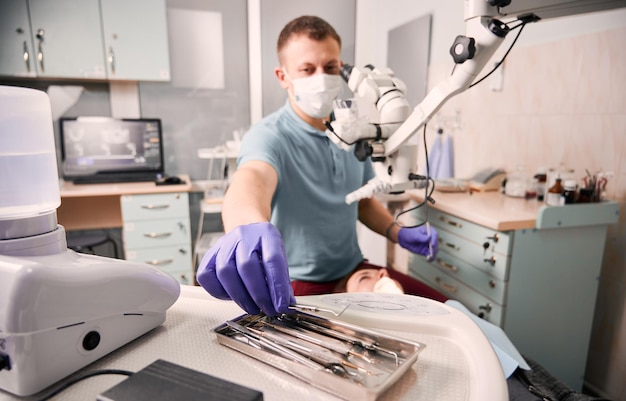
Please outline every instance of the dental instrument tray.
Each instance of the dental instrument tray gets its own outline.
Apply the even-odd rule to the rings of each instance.
[[[295,312],[272,318],[264,315],[244,315],[224,323],[214,329],[219,343],[236,350],[283,371],[313,386],[345,399],[374,400],[408,371],[417,360],[420,352],[425,348],[425,344],[409,341],[378,333],[353,325],[328,319],[302,312]]]

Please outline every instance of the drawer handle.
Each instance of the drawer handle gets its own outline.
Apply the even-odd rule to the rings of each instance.
[[[449,225],[460,228],[462,227],[462,224],[452,220],[448,219],[447,218],[443,216],[439,216],[440,221],[441,221]]]
[[[458,271],[458,267],[456,266],[443,261],[442,259],[438,258],[436,259],[437,263],[441,266],[449,270],[454,272]]]
[[[484,259],[484,262],[489,264],[491,266],[495,266],[496,262],[496,260],[495,256],[492,256],[492,257]]]
[[[164,265],[173,263],[174,260],[172,259],[164,259],[162,260],[152,260],[146,261],[146,263],[155,266]]]
[[[444,242],[444,245],[450,248],[458,251],[459,249],[460,251],[460,247],[455,245],[455,244],[447,242]]]
[[[497,243],[499,239],[499,235],[497,233],[492,236],[488,237],[486,237],[487,239],[492,240]]]
[[[171,206],[169,204],[157,205],[147,204],[149,205],[142,205],[141,208],[151,210],[167,209]]]
[[[437,276],[435,279],[438,285],[445,290],[450,291],[448,292],[456,293],[457,291],[457,287],[446,283],[439,277]]]
[[[163,238],[171,236],[173,234],[170,232],[167,232],[163,233],[144,233],[144,237],[151,238]]]
[[[492,309],[492,305],[489,303],[488,303],[484,305],[479,305],[478,309],[482,311],[478,313],[478,317],[482,318],[483,320],[486,316],[486,315],[490,313]]]

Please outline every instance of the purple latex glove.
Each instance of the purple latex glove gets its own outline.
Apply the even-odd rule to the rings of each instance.
[[[288,266],[282,238],[276,227],[269,223],[254,223],[238,227],[221,237],[202,259],[197,271],[197,282],[213,296],[219,299],[232,299],[249,314],[257,314],[262,310],[268,317],[287,312],[290,304],[296,304],[289,277]]]
[[[399,230],[398,235],[398,242],[400,246],[414,253],[422,255],[426,257],[429,261],[433,261],[438,251],[438,232],[432,227],[428,228],[424,225],[416,227],[404,227]],[[430,230],[430,236],[428,233]]]

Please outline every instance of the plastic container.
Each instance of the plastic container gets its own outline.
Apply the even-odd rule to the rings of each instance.
[[[11,220],[42,215],[55,210],[60,206],[60,193],[50,101],[45,92],[33,89],[7,86],[0,86],[0,220]]]

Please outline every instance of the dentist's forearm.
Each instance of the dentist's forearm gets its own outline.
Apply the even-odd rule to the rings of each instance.
[[[225,232],[229,232],[236,227],[242,225],[260,222],[269,222],[271,214],[271,201],[276,185],[275,172],[270,166],[264,163],[260,166],[257,164],[263,162],[249,162],[235,172],[233,176],[232,181],[225,195],[222,210],[222,216]]]

